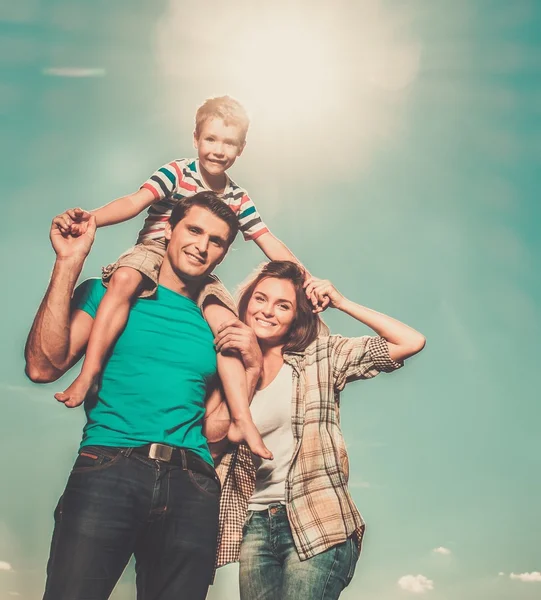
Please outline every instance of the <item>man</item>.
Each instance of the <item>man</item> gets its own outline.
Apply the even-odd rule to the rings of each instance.
[[[166,227],[167,252],[159,274],[158,292],[154,298],[137,300],[130,312],[130,317],[107,362],[97,399],[86,402],[87,421],[78,457],[55,513],[55,525],[47,571],[48,575],[44,600],[104,600],[109,597],[131,555],[135,554],[138,597],[148,600],[205,599],[215,560],[220,488],[202,429],[205,397],[216,376],[216,356],[211,332],[197,303],[223,318],[233,316],[234,304],[207,280],[213,269],[222,261],[237,232],[237,218],[215,193],[203,192],[178,202]],[[75,364],[84,351],[96,311],[105,291],[99,280],[89,280],[74,289],[95,236],[95,219],[81,211],[72,213],[79,226],[72,235],[65,214],[53,220],[50,237],[56,256],[51,282],[35,318],[26,346],[26,371],[32,382],[53,382]],[[70,407],[70,398],[60,395],[59,399]]]

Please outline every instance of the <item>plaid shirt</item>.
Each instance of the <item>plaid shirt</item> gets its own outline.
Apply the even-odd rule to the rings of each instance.
[[[352,338],[334,335],[319,338],[302,353],[286,353],[283,360],[293,368],[292,425],[295,445],[285,485],[285,501],[293,538],[300,559],[305,560],[343,542],[354,533],[360,549],[365,524],[348,491],[349,464],[345,445],[339,425],[339,395],[347,383],[354,380],[372,378],[380,372],[390,372],[402,366],[390,358],[387,343],[383,338],[367,336]],[[217,567],[238,560],[248,503],[255,489],[256,473],[250,452],[244,444],[225,454],[217,469],[222,485],[218,542]]]

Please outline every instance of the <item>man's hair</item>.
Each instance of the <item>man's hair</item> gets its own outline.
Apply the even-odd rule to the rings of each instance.
[[[241,321],[245,322],[247,307],[256,287],[263,279],[270,278],[284,279],[290,281],[295,289],[297,305],[296,314],[287,334],[282,352],[303,352],[317,337],[322,323],[318,315],[313,312],[313,308],[307,297],[303,287],[305,272],[299,265],[290,261],[271,261],[262,265],[240,290],[238,306],[239,317]]]
[[[194,206],[199,206],[205,208],[222,220],[228,225],[230,232],[228,239],[229,246],[233,242],[238,232],[239,226],[237,217],[230,207],[214,192],[210,191],[203,191],[191,196],[183,198],[177,202],[172,210],[169,221],[172,230],[184,218],[189,210]]]
[[[223,120],[226,125],[235,125],[241,128],[241,140],[244,144],[250,121],[247,112],[241,104],[235,99],[227,95],[225,96],[215,97],[207,99],[197,110],[195,118],[195,137],[199,138],[202,127],[205,121],[210,118],[219,118]]]

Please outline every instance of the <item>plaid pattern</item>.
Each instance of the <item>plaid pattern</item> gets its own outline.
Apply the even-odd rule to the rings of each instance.
[[[368,336],[352,338],[334,335],[319,338],[302,353],[284,354],[284,361],[293,367],[292,424],[295,448],[290,465],[285,488],[287,512],[296,548],[302,561],[343,542],[354,533],[360,548],[365,527],[364,522],[348,491],[349,464],[345,445],[339,424],[339,394],[347,383],[355,380],[372,378],[380,372],[390,372],[402,366],[390,358],[387,343],[383,338]],[[217,567],[238,560],[249,499],[255,488],[256,473],[250,451],[242,444],[224,456],[217,469],[222,485],[217,562]]]

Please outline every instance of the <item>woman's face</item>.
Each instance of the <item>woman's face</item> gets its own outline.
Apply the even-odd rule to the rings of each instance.
[[[272,345],[284,343],[287,334],[296,315],[297,305],[295,288],[292,282],[288,280],[268,277],[258,283],[249,301],[246,312],[246,324],[252,328],[258,340]]]

